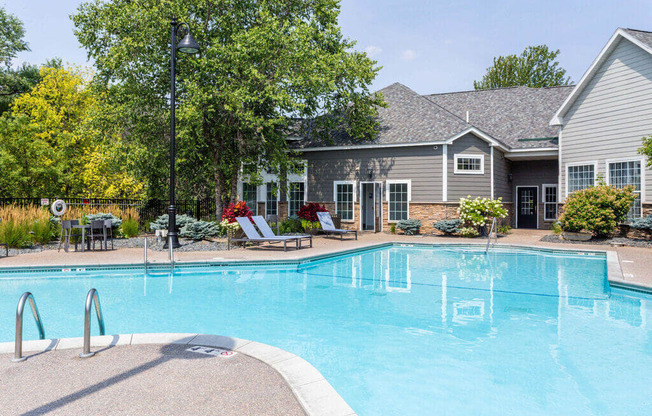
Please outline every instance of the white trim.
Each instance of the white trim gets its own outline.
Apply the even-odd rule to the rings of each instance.
[[[293,181],[288,180],[286,183],[287,191],[286,190],[287,212],[288,216],[290,216],[290,192],[291,194],[290,185],[293,183],[303,183],[304,187],[303,196],[303,205],[305,205],[307,201],[307,180]]]
[[[518,226],[519,210],[518,211],[519,205],[519,196],[518,192],[519,188],[537,188],[537,195],[535,198],[536,220],[536,229],[539,229],[539,217],[538,202],[539,198],[538,198],[540,190],[538,185],[520,185],[516,187],[516,192],[514,205],[515,217],[515,228],[519,228]]]
[[[543,205],[543,216],[544,222],[551,222],[557,220],[559,213],[559,188],[557,184],[542,184],[541,198],[541,202]],[[545,210],[546,200],[545,201],[546,195],[546,188],[556,188],[556,200],[555,204],[557,208],[556,213],[557,211],[557,217],[553,219],[547,219],[545,215],[546,214]]]
[[[442,201],[447,202],[448,174],[448,145],[444,144],[442,148],[442,183],[443,181],[442,188]]]
[[[576,100],[585,88],[588,83],[608,57],[618,45],[619,38],[624,38],[651,54],[652,54],[652,49],[620,28],[618,28],[608,41],[585,73],[550,121],[550,125],[563,125],[565,116]]]
[[[333,181],[333,199],[335,203],[335,212],[337,215],[337,186],[340,185],[348,184],[352,185],[352,205],[353,203],[352,212],[352,219],[348,220],[342,219],[342,222],[351,223],[355,221],[355,213],[356,191],[356,181],[347,181]]]
[[[359,184],[360,190],[359,195],[361,195],[359,203],[359,219],[360,217],[359,226],[359,230],[364,232],[362,221],[363,218],[362,211],[363,200],[365,200],[364,195],[362,189],[362,184],[373,184],[374,199],[373,203],[374,213],[374,232],[376,232],[375,225],[376,210],[376,206],[377,198],[379,197],[376,193],[376,189],[375,185],[380,183],[381,187],[381,196],[380,194],[381,202],[380,225],[380,231],[384,230],[383,229],[383,223],[384,221],[382,209],[382,191],[383,181],[360,181]]]
[[[397,220],[390,220],[391,209],[390,206],[390,184],[407,184],[408,186],[407,215],[407,219],[411,218],[410,217],[410,213],[411,191],[412,191],[411,184],[411,180],[386,180],[386,201],[388,204],[388,223],[397,223]]]
[[[568,163],[565,166],[565,175],[566,180],[565,187],[565,197],[568,197],[569,193],[569,167],[579,166],[583,166],[594,165],[594,172],[593,185],[594,187],[597,179],[598,171],[598,161],[593,161],[588,161]]]
[[[266,181],[268,182],[264,182],[261,186],[263,188],[264,202],[264,206],[265,206],[263,215],[266,219],[267,215],[267,207],[268,203],[267,194],[267,183],[271,182],[277,184],[277,192],[276,199],[277,205],[276,214],[269,214],[272,215],[279,215],[279,211],[280,193],[281,195],[280,188],[280,182],[276,181]]]
[[[514,149],[504,153],[505,157],[509,159],[516,160],[526,160],[547,159],[549,160],[554,159],[558,159],[561,152],[558,148],[537,148],[535,149]]]
[[[562,160],[562,128],[561,126],[557,129],[559,130],[558,137],[558,144],[559,148],[558,153],[558,178],[557,182],[558,184],[557,193],[558,205],[564,201],[565,199],[561,192],[562,188],[563,165]]]
[[[469,133],[473,133],[475,135],[479,138],[487,142],[492,145],[497,147],[506,152],[508,149],[502,144],[497,140],[475,127],[471,127],[454,136],[445,141],[446,144],[452,144],[456,140],[460,138]]]
[[[494,190],[494,147],[490,145],[490,165],[491,163],[490,170],[490,178],[491,184],[490,195],[492,200],[494,199],[494,195],[495,191]]]
[[[640,183],[641,204],[646,203],[645,194],[645,176],[646,160],[644,156],[633,156],[631,157],[617,158],[605,160],[605,166],[606,170],[605,175],[605,180],[608,185],[610,184],[610,164],[614,163],[636,161],[640,162],[640,173],[641,185]]]
[[[484,175],[485,173],[484,158],[484,154],[472,154],[460,153],[454,155],[454,174],[469,175]],[[476,159],[480,159],[480,171],[474,171],[458,170],[458,159],[461,158]]]

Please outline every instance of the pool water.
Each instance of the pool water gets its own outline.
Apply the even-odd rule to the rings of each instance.
[[[31,291],[37,300],[48,338],[81,336],[83,332],[83,304],[87,292],[92,286],[99,290],[108,333],[169,332],[216,333],[272,344],[298,355],[313,363],[359,415],[635,415],[652,413],[652,328],[652,297],[625,292],[610,291],[606,282],[606,261],[603,255],[564,254],[500,248],[488,253],[473,247],[391,246],[295,266],[270,266],[214,268],[182,268],[173,274],[158,272],[145,276],[142,271],[130,270],[80,273],[0,275],[0,341],[13,341],[15,304],[23,291]],[[26,340],[38,337],[30,316],[24,322]]]

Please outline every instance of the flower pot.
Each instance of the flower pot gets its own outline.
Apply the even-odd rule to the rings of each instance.
[[[591,233],[581,232],[568,232],[564,231],[563,233],[562,231],[562,237],[567,240],[574,241],[587,241],[591,240],[592,236],[592,234]]]
[[[243,238],[244,234],[244,232],[242,229],[238,229],[234,230],[233,229],[229,229],[227,232],[227,235],[229,239],[238,239]]]

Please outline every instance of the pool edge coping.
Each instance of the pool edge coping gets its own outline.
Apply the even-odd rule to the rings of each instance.
[[[91,346],[96,348],[144,344],[163,345],[171,344],[192,346],[196,345],[235,351],[260,361],[270,367],[282,377],[308,416],[358,416],[355,412],[316,368],[303,358],[280,348],[254,341],[219,335],[188,333],[139,333],[135,334],[103,335],[91,337]],[[41,353],[54,350],[81,349],[83,345],[83,337],[23,341],[23,353]],[[14,352],[14,342],[2,342],[0,346],[0,354],[9,354]]]

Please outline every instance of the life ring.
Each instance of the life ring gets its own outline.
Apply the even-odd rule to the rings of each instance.
[[[65,202],[64,201],[59,199],[59,200],[54,201],[51,206],[51,210],[52,214],[59,217],[63,215],[64,215],[67,210],[67,206]]]

